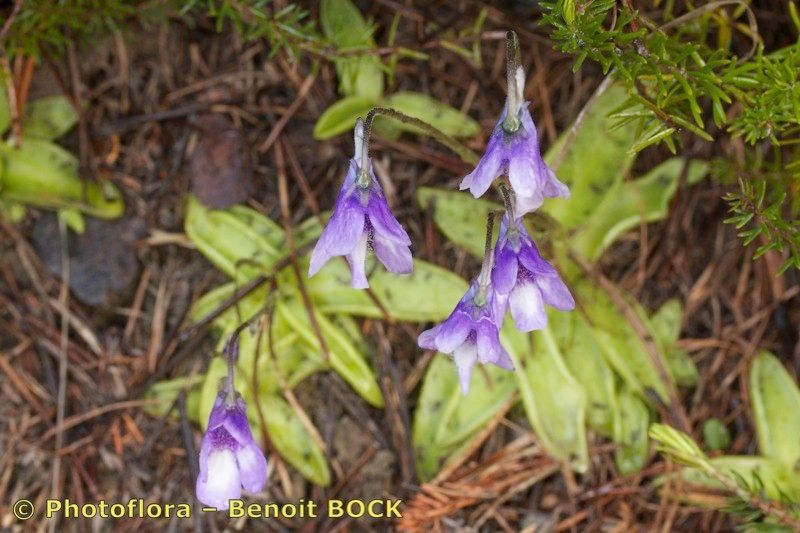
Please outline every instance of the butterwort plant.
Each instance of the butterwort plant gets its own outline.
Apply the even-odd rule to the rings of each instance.
[[[242,489],[252,492],[258,492],[265,486],[268,474],[266,458],[254,439],[247,419],[245,402],[233,386],[234,363],[238,355],[237,332],[228,342],[224,351],[228,361],[228,377],[224,378],[209,417],[208,427],[202,440],[199,458],[199,473],[196,483],[196,496],[201,503],[223,511],[229,509],[229,500],[241,498]]]
[[[365,129],[364,121],[358,119],[354,132],[355,149],[330,219],[315,246],[310,259],[309,276],[313,276],[334,256],[345,256],[351,268],[351,284],[353,288],[365,288],[369,286],[365,271],[365,264],[368,252],[372,250],[384,266],[391,272],[399,274],[410,274],[412,270],[411,240],[391,211],[373,169],[368,150],[369,131]]]
[[[492,274],[492,282],[497,293],[507,296],[509,309],[517,329],[524,332],[542,329],[547,326],[547,316],[544,308],[545,303],[561,311],[568,311],[574,308],[575,302],[569,290],[554,267],[542,258],[536,245],[528,233],[521,219],[514,217],[513,198],[502,218],[495,250],[495,259]]]
[[[458,372],[461,389],[464,394],[468,393],[472,370],[476,362],[495,365],[508,370],[513,369],[513,363],[499,340],[499,327],[505,314],[507,297],[494,290],[491,275],[493,259],[491,248],[492,229],[494,214],[490,214],[487,233],[487,248],[480,273],[473,281],[467,291],[448,318],[438,325],[422,333],[418,339],[419,346],[426,349],[433,349],[452,356]]]
[[[546,197],[569,197],[569,190],[542,159],[535,126],[524,98],[525,75],[519,64],[519,45],[514,32],[507,32],[507,78],[508,94],[503,111],[489,139],[486,150],[473,171],[463,178],[460,189],[469,189],[475,198],[481,196],[501,177],[503,182],[497,185],[506,206],[496,244],[492,243],[494,212],[487,221],[486,246],[481,270],[448,318],[419,336],[418,346],[451,355],[456,365],[462,392],[468,392],[472,371],[476,363],[489,364],[512,370],[512,360],[500,342],[499,331],[509,308],[516,328],[527,333],[547,326],[546,304],[565,312],[576,306],[573,297],[556,270],[542,256],[524,226],[522,217],[540,206]],[[371,249],[388,270],[395,273],[411,273],[410,238],[392,214],[372,169],[368,151],[370,125],[375,115],[381,113],[420,126],[452,148],[452,140],[424,123],[390,110],[375,107],[367,116],[366,122],[358,120],[355,129],[355,151],[331,217],[311,255],[309,276],[313,276],[334,256],[345,256],[350,264],[353,288],[368,288],[365,270],[366,253]]]
[[[535,125],[528,109],[528,102],[524,100],[525,74],[519,63],[519,47],[515,33],[510,31],[508,35],[507,70],[507,98],[502,112],[490,137],[485,151],[474,170],[463,178],[460,186],[462,190],[467,189],[477,198],[484,194],[498,177],[506,174],[516,197],[518,214],[523,215],[540,207],[544,198],[569,196],[569,189],[560,181],[542,158]]]

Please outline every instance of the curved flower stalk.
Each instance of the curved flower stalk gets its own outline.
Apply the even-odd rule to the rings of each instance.
[[[365,263],[368,250],[373,250],[378,258],[391,273],[406,274],[412,272],[412,257],[409,247],[411,243],[408,235],[393,215],[374,173],[368,154],[368,147],[363,122],[359,119],[355,128],[355,155],[350,161],[348,171],[337,199],[331,219],[323,231],[311,255],[309,271],[309,278],[317,273],[333,256],[345,256],[350,266],[352,275],[351,284],[353,288],[365,288],[369,286],[365,271]]]
[[[418,345],[423,348],[435,350],[452,356],[457,368],[462,394],[468,393],[472,370],[476,362],[484,364],[493,364],[504,369],[513,370],[513,364],[508,354],[500,342],[499,333],[507,303],[506,297],[495,292],[491,280],[492,258],[491,250],[492,216],[487,231],[487,250],[480,274],[473,281],[467,291],[448,318],[438,325],[421,333],[418,339]]]
[[[562,311],[574,310],[575,302],[569,290],[557,272],[541,255],[520,219],[513,218],[508,210],[502,219],[495,251],[495,265],[492,272],[492,281],[496,292],[508,298],[508,306],[518,330],[525,332],[544,328],[548,324],[544,303]]]
[[[247,419],[245,402],[233,387],[233,366],[238,350],[235,343],[232,350],[225,349],[228,356],[228,378],[221,388],[210,414],[207,430],[202,440],[199,461],[199,473],[196,483],[196,494],[199,502],[226,511],[229,507],[229,500],[240,498],[243,489],[252,492],[260,491],[265,485],[267,478],[267,463],[263,453],[253,438]]]
[[[505,105],[498,121],[491,135],[484,154],[473,171],[462,179],[460,189],[469,189],[475,198],[482,196],[499,176],[506,174],[517,197],[517,209],[520,216],[537,209],[546,197],[569,197],[569,188],[559,180],[542,158],[537,136],[537,131],[528,108],[528,102],[524,101],[525,73],[518,64],[518,47],[515,35],[509,31],[508,73],[507,77],[508,93]]]

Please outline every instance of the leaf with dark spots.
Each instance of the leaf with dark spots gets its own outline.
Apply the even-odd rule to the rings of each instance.
[[[146,228],[144,221],[138,218],[128,217],[111,222],[87,217],[84,234],[80,235],[69,232],[67,246],[69,257],[69,286],[75,296],[88,305],[107,308],[116,305],[129,295],[138,276],[139,264],[134,246],[136,241],[144,236]],[[56,215],[47,214],[38,221],[33,232],[33,245],[50,272],[57,276],[61,276],[61,243]]]
[[[194,121],[198,136],[196,145],[189,157],[189,170],[192,192],[208,207],[222,209],[247,200],[252,191],[252,173],[249,149],[240,132],[226,116],[221,114],[203,114]]]

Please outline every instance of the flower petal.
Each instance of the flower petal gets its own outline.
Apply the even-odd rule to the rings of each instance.
[[[477,345],[473,342],[467,341],[455,349],[453,353],[453,359],[458,373],[462,394],[467,395],[471,379],[472,369],[477,359]]]
[[[557,274],[555,270],[546,260],[542,258],[538,250],[531,240],[529,244],[523,245],[518,256],[521,264],[525,269],[537,276],[548,275],[552,275]]]
[[[382,235],[375,233],[373,237],[373,246],[377,257],[384,265],[388,271],[398,274],[408,274],[412,272],[413,268],[413,262],[411,252],[408,245],[395,240],[387,239]]]
[[[351,253],[347,254],[346,257],[351,269],[352,278],[351,283],[352,288],[356,288],[361,289],[369,287],[365,272],[365,264],[367,252],[368,238],[367,234],[362,232],[356,243]]]
[[[537,190],[532,194],[527,196],[519,194],[516,195],[515,211],[517,216],[522,216],[538,209],[543,204],[543,196],[541,190]]]
[[[546,177],[544,187],[544,195],[547,197],[558,197],[569,198],[571,194],[567,185],[560,181],[552,170],[543,161],[542,163],[546,169],[546,173],[544,174]]]
[[[502,174],[505,164],[505,159],[507,159],[506,150],[503,141],[503,133],[501,128],[496,127],[491,136],[485,152],[475,168],[471,173],[464,177],[460,185],[460,190],[469,189],[475,198],[482,196],[490,186],[495,179]]]
[[[536,158],[530,154],[527,146],[520,143],[514,147],[514,151],[509,161],[508,177],[515,194],[518,198],[523,197],[530,197],[538,193],[541,197],[541,180],[537,173]]]
[[[241,447],[235,453],[239,469],[242,487],[251,492],[261,491],[266,483],[268,473],[266,459],[260,448],[253,441],[249,444]]]
[[[513,288],[517,280],[518,268],[518,262],[517,255],[510,246],[505,246],[496,252],[495,259],[495,264],[491,273],[493,287],[498,293],[505,294],[509,293]]]
[[[526,332],[545,328],[547,323],[547,318],[541,293],[536,285],[530,282],[520,282],[510,294],[509,303],[510,310],[515,323],[516,328],[521,331]]]
[[[562,311],[568,311],[574,309],[575,305],[574,299],[566,285],[558,274],[550,276],[540,276],[535,280],[543,296],[544,301],[549,305]]]
[[[242,408],[233,408],[228,410],[228,414],[223,425],[224,428],[228,433],[240,446],[244,446],[253,442],[253,437],[251,432],[246,414]]]
[[[216,398],[210,414],[207,427],[207,431],[211,431],[224,424],[228,414],[228,410],[225,404],[225,398],[226,394],[224,391],[220,391]]]
[[[386,240],[392,240],[405,245],[410,245],[411,241],[407,233],[392,213],[376,179],[373,174],[372,179],[373,183],[370,189],[370,195],[366,211],[367,215],[376,235],[379,235]]]
[[[196,483],[196,494],[199,501],[205,505],[212,506],[219,510],[228,510],[230,499],[238,499],[241,495],[241,484],[239,470],[234,452],[228,448],[212,449],[208,455],[205,465],[201,465],[201,470]],[[201,450],[201,458],[203,454]]]
[[[477,336],[477,352],[478,360],[483,364],[491,363],[495,362],[504,350],[500,342],[497,325],[488,317],[479,321],[476,328]]]
[[[455,349],[465,342],[472,328],[473,323],[469,316],[459,310],[455,310],[447,319],[437,326],[431,329],[425,331],[418,337],[418,343],[422,348],[429,349],[434,349],[446,354],[453,353]]]
[[[355,197],[340,194],[329,222],[323,231],[311,255],[309,270],[309,278],[317,273],[330,258],[351,253],[361,237],[364,236],[365,216],[363,208]]]

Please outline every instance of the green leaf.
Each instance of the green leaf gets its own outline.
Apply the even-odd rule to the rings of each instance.
[[[486,234],[486,222],[488,214],[493,211],[502,210],[502,205],[481,198],[475,199],[467,192],[445,190],[426,187],[420,187],[417,191],[417,200],[422,210],[426,211],[432,208],[434,220],[437,226],[451,242],[463,248],[474,256],[479,258],[483,257]]]
[[[414,416],[412,440],[419,475],[424,481],[433,478],[456,450],[476,434],[507,402],[516,389],[513,373],[492,365],[478,366],[474,369],[468,395],[462,395],[454,363],[446,356],[437,353],[426,371]]]
[[[641,178],[636,180],[617,184],[605,197],[573,237],[570,244],[573,249],[591,261],[596,261],[604,250],[626,231],[639,226],[643,222],[650,222],[663,219],[666,215],[669,202],[675,192],[684,163],[682,158],[673,158],[666,161]],[[690,183],[699,179],[707,172],[708,166],[705,162],[691,161],[687,174]]]
[[[625,316],[620,312],[605,291],[588,280],[581,279],[573,283],[570,287],[579,303],[579,312],[584,313],[588,322],[593,325],[591,332],[609,364],[620,376],[630,389],[646,399],[648,390],[655,392],[665,402],[670,403],[665,384],[663,384],[646,348]]]
[[[411,275],[396,275],[377,267],[369,277],[371,290],[389,316],[397,320],[419,322],[440,320],[448,316],[467,289],[467,282],[448,270],[415,258]],[[339,258],[334,258],[318,273],[306,282],[306,288],[320,311],[330,315],[342,313],[373,318],[383,318],[384,314],[371,298],[367,291],[350,288],[351,276],[346,263]],[[307,256],[300,265],[304,272],[307,268]]]
[[[452,137],[461,138],[468,138],[477,134],[481,126],[473,119],[448,105],[441,102],[425,94],[407,91],[402,91],[389,96],[382,105],[423,121]],[[378,120],[392,122],[398,129],[418,134],[425,134],[422,130],[415,126],[397,121],[388,117],[381,116]]]
[[[603,356],[602,351],[591,331],[591,327],[579,312],[555,313],[550,314],[549,327],[555,336],[558,347],[570,372],[583,388],[586,394],[587,421],[589,426],[609,438],[613,436],[614,413],[617,409],[617,395],[614,375]]]
[[[375,42],[372,36],[372,30],[366,22],[357,7],[349,0],[323,0],[320,4],[320,20],[324,35],[333,42],[340,51],[367,50],[375,47]],[[382,97],[384,86],[384,75],[380,59],[377,55],[364,54],[338,58],[334,62],[339,80],[339,91],[346,96],[358,95],[376,101]]]
[[[123,214],[124,206],[120,192],[109,182],[104,182],[100,185],[80,179],[78,175],[78,161],[72,154],[50,141],[27,137],[21,147],[17,148],[5,142],[0,142],[0,157],[3,161],[4,172],[0,177],[0,195],[4,199],[51,209],[66,208],[73,208],[95,217],[104,218],[115,218]]]
[[[249,208],[237,206],[224,210],[214,210],[206,208],[195,197],[190,195],[187,200],[185,224],[185,232],[202,254],[218,268],[230,277],[243,282],[270,271],[271,267],[282,257],[284,234],[280,226],[268,218]]]
[[[754,418],[760,451],[765,456],[772,458],[781,463],[789,470],[795,469],[800,459],[800,391],[794,381],[779,360],[773,355],[767,352],[761,352],[751,364],[749,385]]]
[[[714,451],[725,450],[731,445],[731,436],[730,432],[723,422],[717,418],[711,418],[704,422],[702,431],[705,444],[708,449]]]
[[[318,486],[328,486],[330,482],[330,474],[325,457],[324,451],[320,449],[297,413],[290,404],[277,395],[264,394],[260,399],[262,410],[267,432],[274,447],[298,472]],[[248,413],[251,423],[258,424],[258,417],[253,407]]]
[[[585,425],[586,403],[586,393],[566,367],[552,331],[549,327],[531,334],[531,345],[527,336],[517,331],[509,316],[501,332],[501,339],[516,367],[514,372],[527,416],[540,442],[549,454],[579,472],[585,472],[588,468],[588,451]],[[552,311],[547,315],[553,315],[559,311]]]
[[[69,228],[76,233],[81,234],[85,231],[85,221],[83,216],[80,211],[73,208],[64,208],[59,210],[58,216],[63,219],[68,228]]]
[[[33,100],[27,104],[22,125],[23,134],[27,138],[32,137],[51,140],[62,136],[75,126],[79,118],[71,102],[65,96],[48,96]]]
[[[329,351],[331,367],[347,381],[357,393],[373,406],[379,407],[383,406],[383,399],[372,369],[368,365],[362,353],[355,348],[348,337],[317,309],[315,316],[321,334]],[[298,334],[300,338],[315,348],[319,353],[323,353],[319,340],[309,320],[308,315],[299,298],[283,299],[277,303],[275,312],[290,324]]]
[[[315,139],[320,140],[328,139],[353,129],[355,125],[357,118],[366,116],[366,115],[376,102],[371,98],[357,95],[346,97],[338,101],[324,111],[317,121],[315,125],[313,134]]]
[[[21,222],[27,214],[27,208],[22,203],[7,201],[0,196],[0,216],[4,216],[10,221],[15,224]],[[0,161],[0,176],[2,172],[2,164]]]
[[[198,420],[199,394],[199,386],[203,383],[204,376],[199,375],[181,377],[169,380],[162,380],[152,385],[142,396],[145,400],[159,400],[159,403],[146,407],[147,412],[156,417],[162,417],[167,415],[169,410],[177,399],[181,391],[187,391],[186,403],[187,417],[191,420]]]
[[[349,48],[363,46],[375,46],[371,30],[358,8],[349,0],[322,0],[319,5],[320,15],[320,21],[324,35],[340,48]]]
[[[1,81],[0,84],[0,135],[2,135],[11,124],[11,118],[9,105],[8,101],[7,92]]]
[[[683,313],[683,308],[680,300],[673,298],[666,302],[650,317],[650,321],[658,340],[659,340],[666,346],[673,345],[679,338]]]
[[[618,468],[623,475],[627,475],[639,471],[646,463],[648,452],[648,430],[650,419],[648,408],[639,397],[624,388],[620,391],[618,398],[618,408],[614,415],[614,441],[617,445],[615,452],[615,461]]]
[[[269,288],[268,283],[261,287],[238,301],[238,302],[215,319],[214,324],[221,329],[232,332],[238,325],[252,316],[261,309],[267,301]],[[192,323],[196,323],[207,316],[219,307],[235,293],[239,287],[234,281],[219,286],[207,292],[195,302],[190,313],[190,319]]]
[[[636,126],[632,122],[616,129],[612,128],[613,121],[608,115],[627,100],[626,90],[620,85],[611,85],[592,105],[576,133],[574,140],[557,172],[558,178],[570,187],[571,197],[567,199],[557,198],[549,199],[541,208],[556,219],[567,229],[573,229],[581,225],[597,207],[600,202],[611,189],[625,177],[635,157],[629,152],[635,141]],[[545,155],[545,160],[551,165],[560,152],[570,133],[563,133]]]
[[[683,310],[681,302],[675,298],[666,302],[653,316],[649,318],[649,322],[655,334],[655,340],[660,343],[661,348],[665,356],[665,362],[672,377],[678,385],[687,386],[694,386],[699,381],[699,372],[694,362],[686,351],[676,346],[679,335],[682,320]]]

